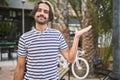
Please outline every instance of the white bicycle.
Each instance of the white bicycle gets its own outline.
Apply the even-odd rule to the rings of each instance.
[[[73,63],[72,64],[71,68],[72,70],[73,75],[78,79],[84,79],[88,76],[89,72],[89,65],[87,61],[88,60],[86,60],[83,58],[82,57],[83,54],[84,56],[85,52],[86,51],[78,50],[76,56],[76,57]],[[60,66],[64,66],[62,67],[67,68],[70,63],[66,62],[68,61],[66,60],[65,59],[60,53],[59,55],[58,64],[59,62]]]

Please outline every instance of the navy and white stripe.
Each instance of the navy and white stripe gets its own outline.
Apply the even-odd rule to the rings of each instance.
[[[35,29],[32,30],[28,32],[23,34],[20,38],[18,46],[18,55],[21,56],[26,56],[27,58],[27,62],[26,67],[27,71],[24,78],[28,80],[57,80],[58,78],[57,63],[58,65],[57,58],[58,54],[59,50],[60,50],[64,49],[68,47],[66,43],[62,34],[57,30],[49,28],[48,28],[43,32],[41,32]]]

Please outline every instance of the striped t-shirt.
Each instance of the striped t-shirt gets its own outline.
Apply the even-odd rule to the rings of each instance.
[[[35,29],[32,30],[28,32],[23,34],[20,38],[18,46],[18,55],[21,56],[25,56],[27,57],[26,66],[26,72],[24,78],[24,80],[57,80],[58,78],[58,72],[57,70],[58,66],[57,66],[58,64],[57,59],[59,50],[62,50],[68,47],[62,34],[57,30],[49,28],[48,27],[45,31],[41,32]]]

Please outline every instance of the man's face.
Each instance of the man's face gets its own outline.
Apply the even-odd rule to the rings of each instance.
[[[34,18],[37,23],[42,24],[42,25],[47,23],[49,20],[49,6],[43,3],[39,4],[39,6],[37,12],[35,14]]]

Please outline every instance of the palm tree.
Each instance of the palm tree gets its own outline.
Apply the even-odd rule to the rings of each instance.
[[[92,25],[93,26],[91,30],[85,34],[83,34],[82,39],[82,49],[86,51],[86,55],[84,57],[88,60],[90,67],[90,73],[92,76],[93,72],[93,62],[92,61],[94,57],[94,54],[98,53],[97,52],[97,35],[98,35],[96,31],[95,30],[92,19],[91,15],[89,11],[89,6],[88,8],[89,1],[87,0],[81,0],[82,2],[82,18],[83,16],[82,21],[82,28],[84,28],[90,25]]]
[[[92,74],[92,65],[93,67],[92,61],[94,57],[95,54],[99,55],[98,48],[98,40],[99,34],[104,34],[102,33],[110,32],[112,27],[112,7],[111,3],[112,5],[112,0],[104,0],[106,1],[102,0],[82,0],[83,10],[82,8],[83,12],[82,10],[83,18],[82,27],[85,27],[91,24],[94,27],[86,34],[84,34],[82,40],[83,38],[82,43],[82,48],[86,50],[86,52],[85,59],[86,57],[90,65],[91,71]],[[108,49],[107,48],[104,54],[106,55],[103,55],[103,59],[106,65],[107,62],[108,64],[108,60],[110,56],[110,53],[112,53],[111,48],[112,46],[110,45]]]
[[[70,48],[70,43],[69,34],[68,21],[68,0],[54,0],[55,2],[54,7],[55,13],[56,11],[55,15],[55,19],[57,23],[57,25],[56,23],[57,27],[53,26],[53,28],[56,28],[60,30],[64,36]],[[66,7],[66,5],[67,5],[67,6]]]
[[[92,61],[94,57],[94,54],[98,54],[98,35],[104,32],[109,32],[107,31],[111,30],[112,26],[112,16],[111,12],[112,14],[111,8],[112,10],[111,6],[112,8],[111,2],[113,1],[109,0],[84,0],[78,1],[80,0],[69,0],[70,3],[74,11],[79,19],[77,19],[81,21],[78,21],[82,24],[82,28],[89,26],[87,25],[91,25],[93,26],[91,30],[85,34],[83,35],[82,40],[82,47],[85,51],[86,49],[86,55],[84,56],[88,61],[90,65],[91,71],[91,72],[93,71],[92,67],[93,65]],[[106,54],[108,55],[104,58],[107,59],[108,57],[109,55],[110,57],[110,54]],[[83,6],[78,6],[81,5]],[[110,17],[107,17],[108,16]]]

